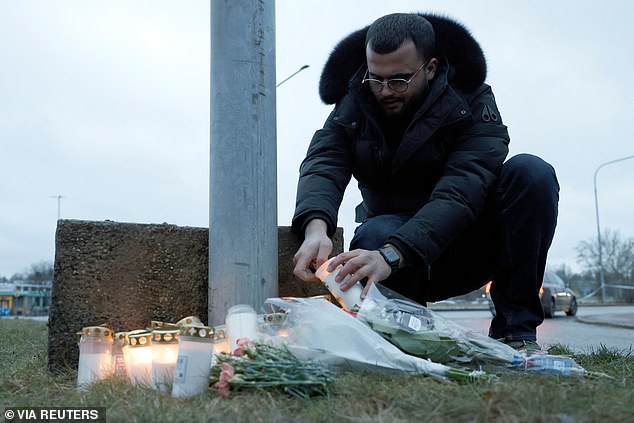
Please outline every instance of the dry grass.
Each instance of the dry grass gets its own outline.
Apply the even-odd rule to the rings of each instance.
[[[106,407],[108,421],[119,422],[270,422],[281,423],[328,422],[558,422],[634,422],[634,355],[612,351],[599,346],[590,354],[573,356],[585,369],[605,375],[585,378],[527,374],[501,369],[486,369],[499,375],[494,381],[471,384],[443,383],[426,377],[390,376],[374,374],[344,373],[338,375],[330,390],[330,396],[298,401],[279,392],[261,391],[233,392],[228,399],[221,398],[210,388],[205,395],[189,400],[176,399],[149,389],[132,388],[126,381],[114,379],[99,382],[83,393],[75,390],[76,371],[72,368],[62,374],[50,374],[46,369],[46,353],[47,331],[45,323],[25,320],[0,320],[0,408],[24,406],[75,406]],[[568,353],[567,349],[559,347],[554,353]]]

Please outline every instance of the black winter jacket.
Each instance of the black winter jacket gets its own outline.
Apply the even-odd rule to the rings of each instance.
[[[496,105],[491,88],[485,84],[486,66],[482,50],[470,34],[461,24],[444,17],[422,15],[431,22],[436,34],[438,69],[425,99],[415,114],[396,151],[389,149],[377,114],[373,96],[361,82],[365,69],[365,28],[355,32],[340,42],[325,65],[320,84],[320,95],[325,104],[337,103],[322,129],[316,132],[301,166],[293,228],[301,237],[307,222],[316,217],[325,219],[331,236],[337,225],[337,214],[346,187],[353,175],[357,181],[364,202],[357,208],[357,221],[381,214],[409,214],[413,217],[388,240],[403,252],[408,262],[419,262],[429,267],[449,244],[479,216],[508,151],[509,136]]]

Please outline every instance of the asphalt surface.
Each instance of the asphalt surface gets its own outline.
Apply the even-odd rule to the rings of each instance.
[[[634,313],[623,313],[621,314],[605,314],[585,316],[577,316],[577,321],[584,323],[608,326],[634,329]]]

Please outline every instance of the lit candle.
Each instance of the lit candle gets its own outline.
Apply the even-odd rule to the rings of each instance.
[[[285,324],[286,318],[286,314],[280,312],[276,313],[263,314],[261,322],[260,332],[267,335],[273,339],[276,337],[282,337],[287,338],[289,334],[287,328]]]
[[[128,369],[128,373],[132,384],[136,386],[141,385],[150,385],[152,381],[151,377],[152,365],[152,349],[151,340],[152,334],[144,330],[135,330],[128,334],[129,345],[124,347],[124,353]]]
[[[359,312],[362,302],[360,296],[363,290],[363,285],[359,282],[356,283],[344,292],[341,289],[340,285],[348,279],[352,275],[347,275],[341,283],[337,282],[334,280],[343,266],[339,265],[333,272],[328,272],[327,268],[332,258],[331,258],[320,266],[315,273],[317,277],[329,290],[345,311],[355,313]]]
[[[224,325],[214,326],[214,354],[212,358],[212,366],[217,363],[217,356],[223,353],[230,353],[229,349],[228,340],[226,336],[226,326]]]
[[[214,341],[215,333],[213,328],[197,325],[182,325],[180,329],[178,349],[178,357],[173,380],[172,397],[189,397],[203,393],[209,385],[209,379],[214,348]]]
[[[78,367],[77,382],[78,389],[84,389],[91,383],[97,380],[109,377],[112,371],[111,360],[112,338],[112,331],[108,328],[101,326],[93,326],[83,328],[79,343],[80,354]]]
[[[171,390],[171,386],[173,382],[174,372],[178,356],[179,340],[179,329],[172,330],[153,330],[152,335],[152,382],[153,386],[161,391],[167,392]]]

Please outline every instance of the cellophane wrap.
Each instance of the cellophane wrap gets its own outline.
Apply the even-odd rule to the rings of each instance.
[[[367,324],[322,298],[268,298],[264,304],[274,312],[282,311],[287,315],[282,323],[271,327],[264,326],[265,337],[274,343],[284,343],[294,355],[302,360],[310,360],[335,369],[355,370],[428,375],[440,379],[462,379],[481,376],[482,372],[471,372],[457,371],[451,367],[405,353],[373,330]]]
[[[518,351],[506,344],[447,319],[430,309],[384,287],[372,284],[356,318],[367,324],[376,332],[407,353],[432,360],[439,363],[454,363],[487,362],[505,365],[512,368],[539,373],[552,373],[564,375],[583,375],[586,371],[569,357],[553,355],[549,355],[545,351],[539,352]]]

